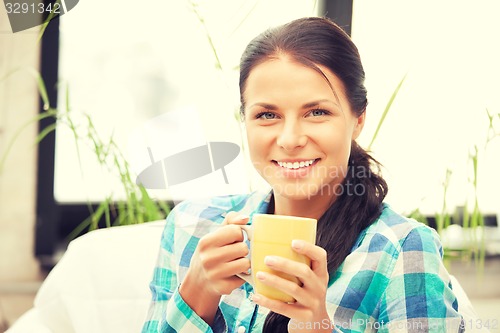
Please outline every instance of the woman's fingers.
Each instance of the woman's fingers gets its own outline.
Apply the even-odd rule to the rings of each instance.
[[[228,277],[242,272],[246,272],[249,268],[249,259],[245,257],[249,254],[249,249],[246,243],[243,242],[244,238],[241,228],[238,224],[246,224],[249,217],[242,215],[237,212],[229,212],[220,228],[216,231],[201,238],[198,244],[198,256],[202,266],[209,274],[211,279]]]
[[[256,275],[257,279],[268,286],[275,288],[291,296],[298,302],[296,303],[304,306],[313,308],[319,305],[322,299],[321,295],[326,293],[326,286],[318,278],[312,277],[308,281],[307,285],[300,285],[292,281],[280,277],[276,275],[264,272],[258,272]]]
[[[315,314],[315,309],[319,309],[323,307],[325,303],[326,286],[320,282],[317,278],[310,282],[309,287],[299,285],[294,282],[266,272],[258,272],[256,276],[258,280],[264,284],[277,289],[293,297],[297,301],[293,303],[287,303],[280,301],[269,299],[261,295],[258,295],[259,302],[255,301],[258,304],[267,307],[273,311],[284,315],[290,318],[312,318]]]
[[[306,242],[298,242],[294,241],[293,246],[296,251],[311,258],[311,268],[306,264],[298,262],[278,256],[267,256],[264,261],[267,266],[275,271],[282,272],[298,278],[302,282],[302,286],[275,275],[263,272],[258,272],[257,277],[261,282],[284,292],[290,295],[296,299],[297,303],[310,308],[314,308],[318,306],[317,302],[326,291],[326,287],[328,282],[328,277],[326,261],[326,252],[322,248]]]
[[[249,253],[249,250],[247,244],[243,242],[234,242],[236,243],[229,244],[213,250],[209,252],[209,256],[206,258],[202,258],[205,262],[207,266],[215,266],[223,264],[237,259],[246,257]]]
[[[244,238],[241,225],[247,224],[249,217],[236,212],[229,212],[225,217],[223,222],[217,230],[200,238],[195,251],[192,257],[188,273],[196,277],[197,284],[202,288],[208,288],[217,294],[227,294],[244,283],[236,274],[249,271],[250,265],[250,261],[247,257],[249,250],[247,244],[243,242]]]
[[[298,253],[305,255],[311,259],[311,268],[317,275],[328,278],[327,261],[327,252],[322,248],[313,244],[306,242],[302,240],[293,240],[292,243],[292,248]]]
[[[303,317],[300,313],[304,309],[302,307],[295,304],[289,304],[281,301],[270,299],[262,295],[258,294],[254,294],[251,298],[252,301],[258,305],[267,308],[276,313],[283,315],[287,317],[292,318]]]
[[[267,256],[264,261],[267,266],[272,269],[295,276],[301,280],[306,285],[311,284],[315,279],[313,278],[318,277],[324,285],[328,280],[326,256],[326,251],[320,247],[314,245],[306,242],[303,245],[299,250],[296,251],[307,256],[311,259],[311,267],[303,263],[298,262],[278,256]]]
[[[244,239],[242,231],[240,226],[232,224],[221,226],[218,230],[200,239],[199,245],[203,249],[211,247],[220,247],[237,242],[242,242]]]
[[[228,262],[222,265],[218,265],[209,270],[210,274],[210,278],[214,279],[218,279],[230,277],[240,273],[245,272],[250,268],[250,261],[246,258],[241,258]]]
[[[308,265],[301,263],[285,258],[278,256],[265,256],[264,262],[267,266],[273,270],[285,273],[296,277],[300,280],[304,282],[311,282],[314,277],[314,273]]]
[[[301,304],[305,304],[309,303],[308,292],[296,283],[280,277],[276,275],[265,272],[257,272],[256,277],[259,281],[269,286],[277,289],[293,297],[297,302]]]
[[[232,211],[227,213],[223,222],[222,225],[235,224],[240,225],[246,225],[249,219],[249,216],[235,211]]]
[[[216,231],[212,233],[207,235],[201,239],[198,246],[204,249],[210,247],[220,247],[237,242],[242,242],[244,239],[243,233],[239,225],[246,225],[250,217],[237,213],[239,212],[230,211],[226,216],[220,228]]]

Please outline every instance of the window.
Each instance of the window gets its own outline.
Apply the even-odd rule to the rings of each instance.
[[[500,114],[500,51],[498,44],[500,25],[497,15],[500,11],[500,2],[483,0],[472,3],[463,1],[424,1],[414,2],[391,0],[372,1],[368,0],[355,0],[353,9],[352,36],[360,51],[367,77],[366,84],[369,94],[369,105],[367,113],[367,124],[360,139],[363,146],[367,146],[388,100],[400,80],[407,75],[373,147],[374,155],[385,167],[384,174],[388,180],[390,189],[387,201],[399,211],[408,212],[418,207],[426,214],[433,214],[440,211],[443,203],[443,184],[447,168],[452,171],[448,188],[447,203],[449,209],[462,205],[473,196],[473,188],[469,180],[473,178],[472,167],[469,157],[476,144],[479,148],[478,179],[478,195],[480,207],[485,213],[499,213],[498,190],[500,186],[500,138],[491,141],[484,150],[489,122],[486,109],[492,114]],[[496,117],[496,129],[500,131],[499,116]]]
[[[98,132],[105,139],[112,135],[127,157],[134,173],[138,174],[152,163],[150,153],[156,161],[183,151],[215,141],[224,141],[242,145],[242,137],[236,117],[239,108],[238,77],[237,65],[244,47],[256,34],[267,28],[302,16],[317,15],[317,1],[289,0],[257,1],[170,1],[150,0],[138,2],[129,0],[109,1],[86,0],[60,19],[60,59],[59,72],[60,82],[59,105],[64,105],[66,83],[69,88],[69,102],[76,118],[81,111],[90,115]],[[55,198],[60,202],[100,201],[112,190],[117,198],[122,197],[117,176],[100,167],[91,151],[82,147],[80,167],[71,132],[65,126],[57,129],[55,173]],[[226,185],[221,170],[154,193],[158,196],[179,199],[195,195],[206,196],[218,194],[244,192],[249,190],[251,170],[241,154],[225,168],[228,180]],[[212,47],[207,37],[207,30],[211,39]],[[205,20],[202,25],[198,15]],[[218,63],[213,48],[217,51]]]

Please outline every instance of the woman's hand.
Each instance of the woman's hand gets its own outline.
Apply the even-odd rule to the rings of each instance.
[[[258,294],[254,295],[252,299],[256,304],[266,307],[272,311],[283,315],[291,319],[288,326],[288,331],[296,333],[301,332],[331,332],[332,330],[329,317],[326,308],[326,294],[328,282],[327,259],[326,251],[321,247],[299,240],[292,242],[292,248],[298,253],[308,256],[311,260],[311,267],[282,257],[268,256],[265,260],[266,265],[274,270],[283,272],[297,277],[301,281],[302,287],[290,281],[277,276],[263,272],[257,273],[257,278],[264,283],[280,290],[292,296],[297,301],[294,303],[287,303],[280,301],[272,300],[262,295]]]
[[[186,303],[202,318],[209,324],[211,324],[217,310],[221,295],[228,294],[245,282],[234,274],[248,271],[250,267],[250,261],[246,256],[249,252],[248,246],[244,242],[242,230],[238,225],[245,225],[250,217],[241,215],[236,212],[229,212],[220,228],[216,231],[206,235],[201,238],[191,259],[190,265],[185,278],[180,287],[179,292]]]
[[[250,217],[241,215],[236,212],[229,212],[226,217],[220,229],[201,238],[191,260],[189,271],[195,274],[200,284],[198,288],[202,286],[215,294],[220,295],[229,294],[236,288],[242,285],[244,281],[235,275],[239,273],[246,272],[250,267],[250,260],[246,257],[249,252],[248,246],[242,241],[244,240],[242,230],[238,225],[245,225]]]

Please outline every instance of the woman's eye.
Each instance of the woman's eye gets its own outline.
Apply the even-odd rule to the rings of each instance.
[[[309,115],[316,117],[318,116],[322,116],[330,114],[331,113],[327,111],[322,109],[317,109],[310,111]]]
[[[263,113],[259,113],[256,117],[258,119],[275,119],[277,118],[276,114],[275,114],[271,112],[261,112]]]

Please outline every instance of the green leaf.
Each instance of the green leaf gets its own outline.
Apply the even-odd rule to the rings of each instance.
[[[469,210],[467,206],[467,203],[465,203],[464,208],[463,215],[463,219],[462,224],[463,228],[468,228],[470,224],[470,214]]]
[[[111,199],[109,198],[105,198],[106,206],[107,206],[104,213],[105,213],[105,224],[107,228],[111,227],[111,223],[110,212]]]
[[[32,68],[26,68],[26,71],[29,73],[36,79],[39,93],[41,98],[43,102],[43,109],[47,111],[50,107],[50,102],[48,96],[47,91],[44,80],[43,79],[40,72]]]
[[[237,26],[235,27],[231,33],[231,35],[235,33],[242,25],[248,18],[250,15],[255,9],[259,3],[260,1],[258,0],[256,1],[255,1],[250,9],[245,15],[239,22]],[[316,7],[316,2],[318,1],[315,1],[315,5]],[[243,2],[242,4],[244,4]]]
[[[72,231],[70,233],[67,237],[67,240],[68,242],[74,239],[87,228],[90,224],[92,217],[93,216],[89,216],[83,221]]]
[[[371,150],[371,148],[377,137],[379,132],[392,105],[402,85],[406,78],[407,74],[405,74],[393,92],[393,93],[385,108],[383,113],[378,123],[377,127],[369,145],[368,146],[368,150]]]
[[[44,34],[47,27],[49,23],[54,17],[56,14],[56,12],[54,11],[50,11],[50,13],[42,25],[37,39],[37,43],[39,43]],[[58,0],[54,3],[61,5],[61,0]],[[62,8],[62,7],[63,6],[59,7]]]
[[[17,139],[27,127],[34,123],[36,123],[43,119],[52,117],[57,118],[57,112],[53,109],[49,109],[48,111],[44,112],[29,120],[25,123],[17,130],[12,138],[8,142],[5,151],[0,160],[0,174],[2,173],[4,166],[6,160],[13,146]]]
[[[91,219],[90,230],[93,230],[98,229],[98,223],[101,217],[104,213],[107,208],[109,208],[107,204],[107,203],[106,199],[105,201],[101,202],[95,212],[91,215]]]
[[[34,145],[38,145],[46,136],[55,131],[56,127],[57,127],[57,123],[52,123],[44,128],[36,137]]]

